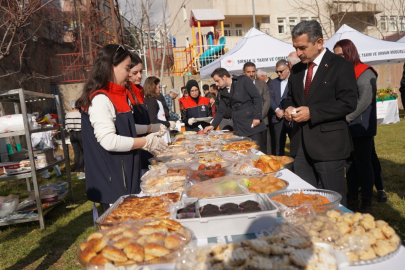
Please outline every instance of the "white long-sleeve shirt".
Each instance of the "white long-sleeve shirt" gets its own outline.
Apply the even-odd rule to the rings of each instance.
[[[88,111],[89,117],[91,124],[94,129],[94,133],[97,140],[103,148],[108,151],[117,152],[125,152],[130,151],[133,145],[134,141],[132,137],[128,137],[117,135],[115,126],[116,116],[115,109],[112,103],[107,96],[103,95],[98,95],[93,98],[92,103]]]

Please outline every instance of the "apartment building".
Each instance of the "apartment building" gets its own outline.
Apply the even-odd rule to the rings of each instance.
[[[354,1],[344,0],[255,0],[254,4],[256,28],[274,37],[284,41],[291,42],[291,29],[302,20],[316,20],[320,22],[323,28],[325,38],[332,36],[341,25],[346,24],[363,33],[380,39],[389,36],[402,35],[405,30],[405,0],[360,0]],[[176,38],[177,46],[188,46],[192,41],[192,33],[189,25],[190,13],[192,9],[219,9],[225,17],[224,24],[224,34],[227,38],[226,47],[231,48],[244,36],[253,25],[253,13],[252,0],[169,0],[169,6],[171,29],[171,35]],[[212,27],[206,27],[201,30],[203,35],[215,30]]]

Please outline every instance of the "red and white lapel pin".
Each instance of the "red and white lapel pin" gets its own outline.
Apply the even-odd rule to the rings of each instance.
[[[328,64],[325,64],[325,67],[328,67]]]

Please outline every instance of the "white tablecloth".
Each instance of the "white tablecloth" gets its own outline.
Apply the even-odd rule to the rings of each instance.
[[[382,262],[370,265],[360,266],[352,266],[341,268],[339,269],[342,270],[388,270],[405,269],[405,250],[404,246],[401,246],[399,253],[389,260]],[[281,176],[278,178],[288,181],[289,185],[288,189],[314,189],[314,187],[303,180],[295,174],[289,170],[286,169],[281,171]],[[156,270],[174,270],[174,264],[165,264],[163,265],[158,265],[150,266],[151,269]],[[199,246],[208,245],[208,239],[197,239],[196,244]],[[230,237],[227,237],[227,242],[231,241]]]
[[[397,100],[388,100],[390,101],[377,102],[377,124],[385,124],[396,123],[400,122],[398,105]]]

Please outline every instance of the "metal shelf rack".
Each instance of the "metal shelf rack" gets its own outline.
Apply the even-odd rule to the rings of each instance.
[[[63,160],[58,160],[49,164],[45,168],[35,169],[34,151],[31,141],[31,134],[34,133],[55,130],[63,131],[64,127],[62,119],[62,113],[60,101],[58,95],[47,94],[29,91],[21,89],[16,89],[14,90],[0,91],[0,102],[9,102],[14,103],[15,113],[19,114],[18,103],[21,107],[21,112],[23,116],[24,130],[13,132],[0,134],[0,138],[10,137],[24,135],[26,140],[31,167],[31,171],[25,173],[7,176],[5,177],[0,177],[0,182],[26,178],[27,190],[31,192],[30,176],[32,179],[33,187],[35,194],[38,216],[29,218],[11,220],[4,222],[0,222],[0,226],[4,226],[13,224],[36,221],[39,221],[41,230],[45,228],[44,219],[44,215],[50,211],[57,203],[43,212],[38,186],[37,175],[47,169],[64,162],[66,167],[66,172],[68,183],[68,187],[67,192],[59,196],[59,203],[69,195],[72,202],[73,202],[73,194],[72,189],[69,156],[68,148],[66,144],[64,136],[62,136],[62,144],[64,156]],[[44,99],[50,99],[55,100],[58,116],[58,121],[61,126],[59,127],[53,127],[31,130],[30,129],[27,117],[27,110],[26,103],[39,101]]]

